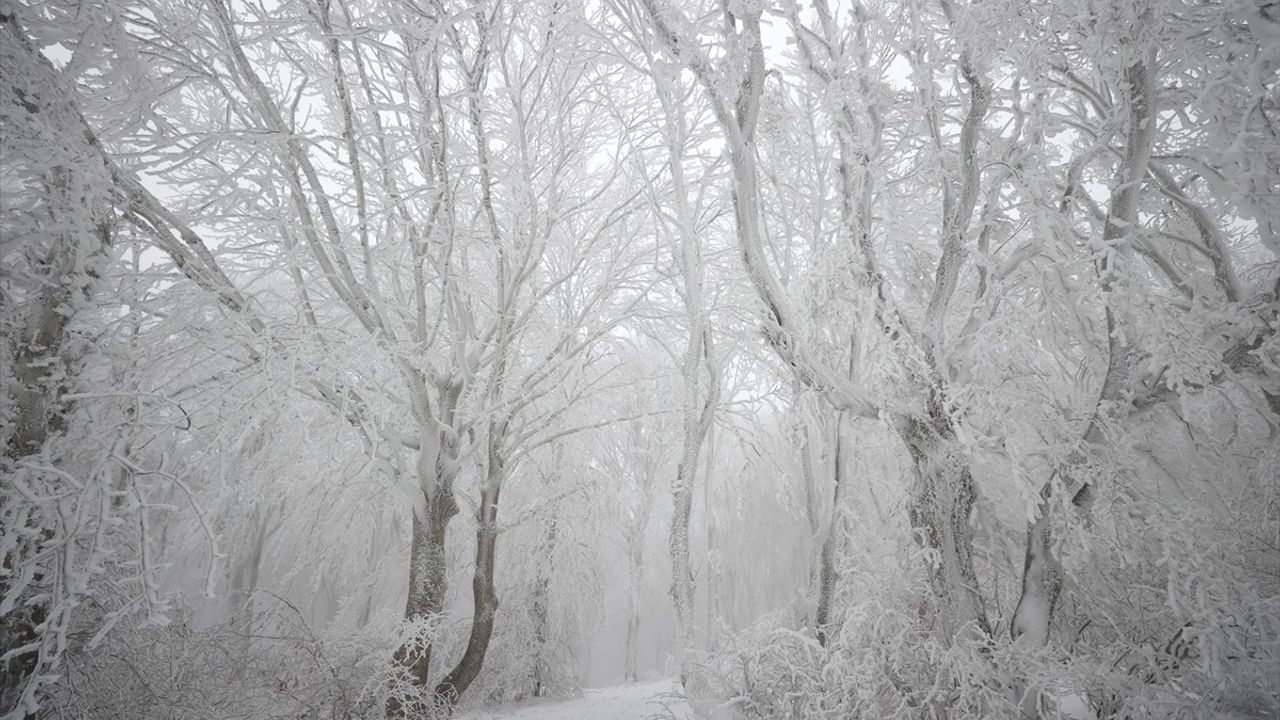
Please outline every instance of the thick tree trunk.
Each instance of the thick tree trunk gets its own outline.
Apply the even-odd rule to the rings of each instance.
[[[409,591],[405,612],[406,620],[418,620],[437,616],[442,612],[447,588],[447,566],[445,548],[447,525],[458,510],[452,494],[436,497],[428,506],[428,516],[424,518],[415,514],[413,518],[409,573]],[[394,659],[406,669],[413,684],[423,686],[428,683],[431,645],[419,648],[407,643],[396,650]],[[388,714],[394,717],[401,717],[399,705],[388,707]]]
[[[42,263],[43,286],[30,302],[26,327],[21,330],[12,366],[14,375],[8,389],[12,396],[12,428],[0,460],[1,495],[10,494],[9,475],[16,472],[24,459],[43,453],[48,439],[64,430],[66,408],[62,398],[78,370],[64,352],[63,344],[74,310],[90,292],[92,272],[110,239],[105,217],[106,203],[99,202],[92,186],[103,181],[89,170],[56,167],[44,178],[51,224],[67,226],[69,230],[56,236]],[[0,615],[0,648],[5,652],[27,648],[5,662],[0,674],[0,708],[33,707],[40,684],[40,664],[46,659],[45,623],[50,620],[46,577],[39,568],[16,586],[10,580],[19,564],[43,551],[42,546],[55,536],[51,522],[40,523],[41,511],[31,513],[38,525],[21,534],[0,560],[5,571],[0,578],[0,601],[13,601],[13,609]],[[50,656],[60,652],[48,647]],[[86,158],[86,166],[97,159]]]
[[[72,286],[66,277],[56,277],[37,301],[30,332],[14,361],[13,394],[14,419],[13,434],[8,438],[0,471],[6,479],[24,458],[38,454],[49,436],[62,426],[62,409],[58,400],[62,387],[53,381],[54,370],[60,366],[61,344],[70,314],[58,311],[70,300]],[[26,588],[18,588],[13,609],[0,616],[0,647],[6,651],[28,648],[5,662],[0,678],[0,707],[14,709],[31,702],[38,683],[33,676],[40,659],[41,627],[48,618],[47,603],[28,600],[33,595],[46,596],[41,587],[46,581],[43,573],[36,572]],[[8,600],[14,591],[9,579],[21,559],[38,554],[41,544],[53,538],[49,527],[31,527],[17,545],[2,557],[4,573],[0,580],[0,599]]]
[[[452,485],[455,473],[458,449],[456,439],[450,433],[440,433],[432,444],[424,442],[418,470],[423,489],[425,504],[413,513],[409,565],[409,586],[405,609],[405,619],[417,621],[437,617],[442,613],[447,589],[446,537],[448,524],[458,511]],[[430,679],[431,641],[408,641],[394,652],[393,660],[405,670],[411,684],[419,688],[427,687]],[[404,706],[397,697],[393,696],[387,701],[386,712],[389,718],[406,718],[416,710]]]
[[[936,397],[930,401],[930,420],[907,419],[900,424],[899,431],[913,463],[914,482],[910,494],[908,513],[911,524],[920,534],[919,540],[932,556],[926,559],[929,586],[942,612],[942,629],[949,638],[978,631],[984,638],[990,636],[991,630],[978,584],[973,559],[970,520],[976,497],[970,466],[957,447],[953,426]]]
[[[480,508],[478,512],[480,525],[477,530],[476,539],[475,569],[472,582],[473,600],[473,618],[468,642],[462,658],[449,674],[444,677],[435,689],[436,696],[450,706],[455,705],[477,676],[482,666],[492,635],[498,603],[494,582],[494,565],[497,533],[496,522],[497,504],[499,492],[497,488],[482,490]]]
[[[435,693],[438,702],[449,708],[454,706],[480,672],[492,635],[498,603],[495,584],[495,554],[498,531],[497,514],[500,491],[505,474],[505,461],[500,448],[503,430],[502,424],[490,424],[488,469],[481,492],[477,518],[475,566],[472,579],[473,602],[473,614],[470,634],[464,654],[457,664],[436,686]]]

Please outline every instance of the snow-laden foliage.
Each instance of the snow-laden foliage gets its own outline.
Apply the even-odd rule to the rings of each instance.
[[[52,712],[69,717],[189,718],[206,719],[305,717],[332,720],[367,717],[373,708],[360,691],[370,672],[370,656],[375,650],[380,660],[389,646],[385,630],[361,636],[325,637],[309,626],[294,607],[276,597],[265,597],[268,607],[236,626],[220,625],[197,631],[186,617],[176,617],[164,629],[123,629],[114,636],[111,653],[70,652],[65,656],[66,680],[48,702]]]
[[[1275,543],[1280,534],[1280,476],[1276,472],[1278,446],[1258,416],[1226,429],[1221,424],[1237,417],[1231,403],[1249,399],[1215,394],[1189,398],[1178,409],[1189,421],[1152,416],[1126,438],[1124,454],[1100,460],[1092,472],[1111,481],[1087,520],[1070,507],[1056,507],[1060,555],[1074,590],[1062,609],[1055,642],[1047,648],[940,643],[933,630],[936,611],[923,596],[917,557],[905,558],[895,575],[869,572],[855,549],[870,539],[855,529],[849,539],[855,545],[840,576],[838,627],[825,647],[787,611],[765,616],[698,663],[705,695],[750,718],[806,718],[1021,717],[1020,695],[1028,692],[1045,712],[1064,712],[1066,717],[1195,718],[1262,718],[1280,711],[1273,677],[1280,666],[1280,588]],[[1010,683],[1009,668],[1017,668],[1023,683]],[[1192,438],[1217,447],[1211,457]]]
[[[907,573],[903,582],[887,584],[878,581],[872,597],[843,610],[833,640],[823,647],[811,633],[789,627],[778,617],[766,617],[734,639],[728,647],[708,658],[699,670],[704,673],[711,693],[744,718],[946,717],[1017,717],[1017,709],[991,675],[1000,659],[986,645],[941,645],[920,619],[919,593],[922,589],[919,573]],[[850,573],[849,580],[866,582],[869,578]]]

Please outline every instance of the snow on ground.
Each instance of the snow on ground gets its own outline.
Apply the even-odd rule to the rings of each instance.
[[[475,710],[456,716],[458,720],[693,720],[694,716],[676,682],[665,680],[656,682],[621,685],[607,688],[585,690],[583,697],[560,700],[541,699],[528,701],[516,705]]]

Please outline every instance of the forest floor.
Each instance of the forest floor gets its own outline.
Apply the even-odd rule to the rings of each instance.
[[[669,680],[657,681],[585,690],[581,698],[531,700],[508,706],[474,710],[457,716],[459,720],[693,720],[694,716],[677,683]]]

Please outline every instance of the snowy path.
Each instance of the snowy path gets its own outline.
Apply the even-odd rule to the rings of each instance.
[[[471,711],[458,716],[458,720],[693,720],[693,713],[679,692],[677,683],[670,680],[586,690],[582,698],[530,701],[512,706]]]

